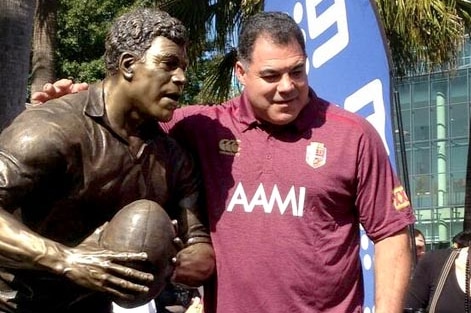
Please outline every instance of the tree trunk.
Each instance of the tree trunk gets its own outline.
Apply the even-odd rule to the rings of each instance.
[[[43,85],[48,82],[54,82],[56,79],[55,75],[54,62],[55,40],[56,30],[57,26],[56,22],[57,8],[57,0],[37,0],[35,15],[34,19],[33,36],[32,49],[33,51],[31,64],[32,68],[31,75],[31,93],[42,90]]]
[[[0,7],[0,85],[2,89],[0,93],[0,129],[3,129],[11,120],[15,116],[24,109],[24,105],[27,97],[27,83],[29,67],[29,62],[31,46],[31,39],[35,0],[0,0]]]

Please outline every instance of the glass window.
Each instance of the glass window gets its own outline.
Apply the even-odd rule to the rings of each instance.
[[[405,83],[407,84],[400,85],[398,88],[398,96],[400,107],[401,110],[410,109],[411,103],[411,87],[410,83]]]
[[[462,50],[459,54],[458,59],[458,64],[459,66],[463,66],[470,65],[471,63],[471,44],[469,38],[466,38],[464,41],[463,49]]]
[[[429,106],[429,85],[427,81],[423,82],[412,83],[412,104],[413,108],[418,108],[425,107]]]
[[[430,175],[416,175],[412,177],[411,184],[411,194],[410,196],[412,204],[415,209],[428,208],[432,207],[433,204],[431,188],[431,184]]]
[[[451,105],[450,104],[449,111],[449,115],[450,115],[448,131],[449,131],[449,137],[453,138],[458,137],[468,137],[468,130],[469,112],[468,110],[469,106],[467,102]]]
[[[411,111],[409,110],[403,110],[400,112],[401,116],[400,117],[402,121],[402,126],[403,138],[405,142],[406,142],[410,141],[411,137]],[[397,125],[396,128],[395,132],[396,138],[396,143],[399,144],[399,129]]]
[[[418,174],[426,174],[428,175],[432,173],[432,170],[430,160],[431,150],[430,152],[429,142],[421,143],[414,144],[413,161],[413,166],[411,174],[417,175]]]
[[[464,171],[460,172],[455,172],[450,174],[450,195],[449,202],[450,200],[450,205],[463,205],[464,203],[465,196],[465,192],[466,172]]]
[[[413,134],[413,140],[430,140],[430,120],[429,118],[430,112],[429,108],[422,108],[420,109],[416,109],[412,112]]]
[[[468,94],[467,82],[466,71],[462,70],[458,72],[458,76],[455,76],[450,79],[450,96],[449,98],[450,104],[462,103],[466,103],[467,102]]]
[[[468,148],[467,139],[460,140],[453,140],[450,146],[450,151],[449,164],[450,172],[457,172],[466,171],[467,158],[468,152]]]

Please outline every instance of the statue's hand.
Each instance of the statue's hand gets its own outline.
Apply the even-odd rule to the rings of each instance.
[[[147,254],[143,252],[142,253],[128,252],[116,252],[99,248],[98,243],[99,235],[104,227],[100,227],[89,237],[76,247],[65,250],[65,255],[62,270],[63,275],[77,284],[92,290],[108,293],[110,295],[124,299],[132,300],[135,294],[148,292],[148,287],[144,285],[150,282],[154,279],[152,274],[147,273],[125,266],[126,263],[139,262],[147,261]]]
[[[193,287],[201,286],[215,271],[215,255],[211,244],[205,243],[198,243],[191,245],[184,248],[178,252],[176,257],[175,268],[172,279],[175,283]]]
[[[84,90],[88,89],[88,83],[73,83],[73,81],[68,79],[60,79],[52,84],[47,82],[43,87],[43,91],[33,93],[31,96],[31,104],[40,104],[49,100],[57,98],[67,94],[74,93]]]

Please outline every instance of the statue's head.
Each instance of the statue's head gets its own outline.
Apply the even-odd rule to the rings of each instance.
[[[162,36],[170,40],[180,46],[186,49],[187,39],[187,33],[186,29],[178,19],[172,17],[166,12],[153,8],[140,8],[126,13],[116,19],[113,23],[107,35],[105,45],[105,63],[108,76],[118,73],[120,56],[126,52],[132,53],[138,58],[143,58],[146,52],[151,46],[155,38]]]
[[[114,22],[107,36],[105,58],[108,77],[112,77],[114,87],[119,90],[119,98],[114,100],[128,103],[127,107],[132,106],[132,111],[137,113],[135,119],[145,119],[149,118],[163,122],[167,122],[172,118],[174,110],[179,106],[179,99],[182,94],[186,79],[185,73],[187,65],[187,57],[186,48],[187,42],[186,29],[179,20],[172,17],[167,13],[156,9],[144,8],[124,14]]]

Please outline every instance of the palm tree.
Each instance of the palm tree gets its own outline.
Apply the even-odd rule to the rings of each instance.
[[[0,3],[0,48],[0,75],[2,90],[0,94],[0,130],[15,116],[24,108],[27,92],[27,82],[29,67],[29,61],[32,27],[35,4],[35,0],[2,0]]]
[[[53,82],[56,80],[54,68],[54,55],[56,30],[57,0],[37,0],[34,19],[32,47],[31,74],[31,93],[41,90],[43,85],[48,82]]]
[[[376,0],[378,10],[386,35],[396,72],[396,76],[400,77],[407,73],[412,74],[418,69],[428,71],[439,68],[443,70],[454,68],[457,54],[462,43],[466,31],[471,24],[471,6],[468,0],[455,1],[447,0],[425,0],[415,1],[399,0],[395,1],[387,0]]]

